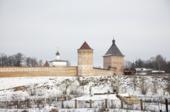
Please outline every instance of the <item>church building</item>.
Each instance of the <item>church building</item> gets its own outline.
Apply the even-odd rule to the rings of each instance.
[[[60,58],[60,54],[57,50],[56,57],[57,58],[53,60],[48,62],[50,64],[48,65],[52,67],[65,66],[69,66],[69,62],[66,60],[61,60]]]

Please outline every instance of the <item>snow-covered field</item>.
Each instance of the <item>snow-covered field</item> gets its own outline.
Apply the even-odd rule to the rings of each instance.
[[[113,112],[123,112],[128,109],[134,112],[140,111],[141,107],[140,100],[141,98],[143,102],[143,109],[148,111],[150,110],[154,111],[159,111],[160,109],[165,110],[165,106],[164,102],[165,98],[170,99],[169,93],[167,89],[167,82],[164,77],[142,76],[125,76],[119,75],[121,76],[115,76],[81,77],[32,77],[4,78],[0,78],[0,112],[21,112],[25,110],[32,112],[49,112],[52,107],[61,112],[98,112],[103,111],[100,109],[106,108],[106,103],[108,108],[113,108],[108,111]],[[128,104],[124,98],[129,98],[129,96],[133,96],[135,99],[132,104]],[[121,106],[123,101],[123,107]]]
[[[1,89],[6,89],[18,86],[28,85],[36,83],[41,83],[45,82],[49,80],[49,77],[18,77],[16,78],[0,78],[0,89],[3,90]]]

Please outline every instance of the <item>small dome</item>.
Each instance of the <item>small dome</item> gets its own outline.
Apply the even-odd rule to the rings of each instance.
[[[57,56],[61,54],[57,51],[56,56],[57,54]]]

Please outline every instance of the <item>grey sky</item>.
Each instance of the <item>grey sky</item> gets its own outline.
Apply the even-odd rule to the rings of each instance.
[[[77,50],[85,40],[87,41],[94,50],[94,57],[95,65],[102,65],[102,57],[107,50],[110,46],[112,41],[113,35],[116,40],[118,46],[126,57],[125,56],[126,60],[133,61],[138,58],[147,59],[158,54],[161,54],[170,60],[170,49],[169,51],[170,43],[170,0],[0,0],[0,52],[3,52],[7,54],[13,54],[17,52],[21,52],[26,55],[36,57],[40,59],[44,59],[51,60],[55,58],[55,52],[59,49],[63,59],[68,59],[72,64],[76,64],[77,60]]]

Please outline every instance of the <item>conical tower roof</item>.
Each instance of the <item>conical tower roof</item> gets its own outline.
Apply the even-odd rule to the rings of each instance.
[[[85,41],[79,49],[90,49],[88,50],[93,49],[88,45],[87,41],[86,43]]]
[[[124,57],[124,56],[119,49],[115,43],[115,40],[113,38],[112,44],[108,51],[106,52],[104,56],[120,56]]]

